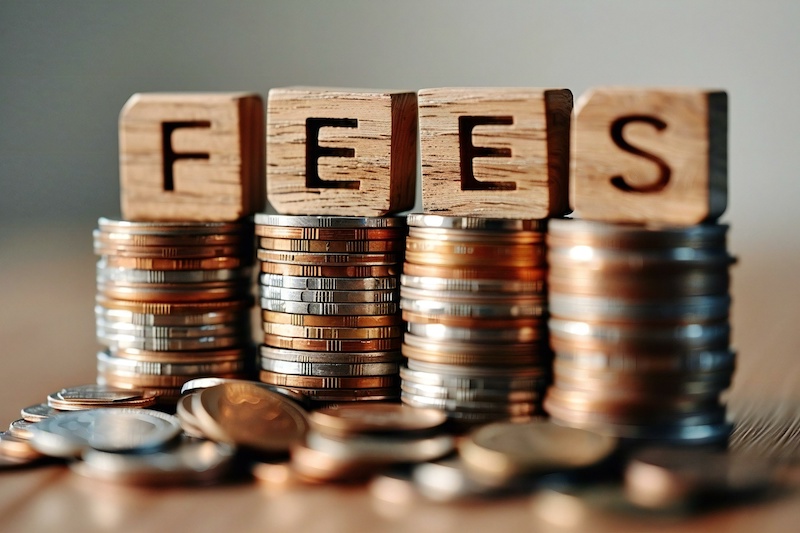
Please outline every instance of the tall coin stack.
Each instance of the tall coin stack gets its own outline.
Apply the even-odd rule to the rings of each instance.
[[[661,228],[572,220],[551,220],[549,230],[550,337],[555,354],[554,381],[545,401],[545,409],[557,422],[630,439],[678,443],[711,443],[725,440],[730,430],[719,394],[730,385],[736,356],[730,347],[728,268],[735,261],[726,250],[727,226],[715,224]]]
[[[98,383],[126,389],[142,389],[156,393],[164,403],[174,402],[179,396],[181,385],[198,376],[246,377],[252,369],[252,341],[250,328],[252,247],[252,222],[137,222],[112,220],[101,218],[93,235],[95,253],[100,256],[97,266],[96,328],[98,340],[108,347],[97,355]]]
[[[404,241],[407,232],[405,218],[389,217],[301,216],[257,214],[255,219],[259,245],[257,254],[261,264],[260,299],[263,314],[264,344],[260,347],[260,381],[299,391],[313,401],[326,402],[397,399],[398,394],[402,321],[398,303],[399,273],[402,266]]]
[[[485,219],[413,214],[408,216],[409,232],[401,291],[401,305],[407,329],[402,349],[408,364],[401,370],[402,401],[408,405],[444,410],[451,419],[468,423],[508,418],[524,418],[541,412],[541,401],[549,376],[550,353],[547,342],[545,236],[546,220]]]

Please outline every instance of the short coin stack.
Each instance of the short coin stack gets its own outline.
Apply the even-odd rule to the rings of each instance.
[[[247,222],[144,222],[118,221],[101,218],[94,233],[94,248],[100,259],[97,264],[97,285],[96,326],[98,340],[109,348],[98,353],[98,382],[121,388],[141,388],[158,394],[160,399],[167,403],[177,401],[182,383],[197,376],[244,377],[252,367],[252,342],[250,330],[252,243],[252,224]]]
[[[327,402],[394,399],[398,397],[399,370],[402,323],[398,302],[399,273],[402,263],[406,226],[404,217],[297,216],[256,214],[256,233],[259,237],[258,257],[261,261],[260,291],[263,314],[264,343],[261,347],[261,381],[297,390],[314,401]]]
[[[551,343],[555,352],[554,383],[545,401],[545,408],[558,423],[590,429],[624,438],[683,443],[724,442],[730,430],[719,394],[730,385],[735,359],[730,347],[728,269],[733,261],[726,248],[727,226],[713,224],[684,227],[655,228],[572,220],[553,220],[550,224],[548,239],[549,249],[550,327]]]
[[[408,358],[407,367],[401,369],[403,402],[411,406],[435,408],[446,411],[451,418],[467,423],[509,418],[522,418],[541,413],[542,396],[548,381],[550,357],[546,328],[546,302],[545,221],[535,220],[488,219],[413,214],[408,217],[409,231],[401,292],[402,315],[408,324],[402,352]]]

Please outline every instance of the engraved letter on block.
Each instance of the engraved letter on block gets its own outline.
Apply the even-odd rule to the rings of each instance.
[[[143,93],[133,95],[122,109],[120,116],[120,169],[122,214],[125,219],[141,221],[233,221],[262,209],[264,201],[264,116],[262,99],[257,95],[246,93]]]
[[[568,170],[572,93],[565,89],[512,88],[438,88],[419,91],[419,102],[423,209],[428,213],[456,216],[473,216],[495,218],[544,218],[568,213]]]
[[[691,225],[716,219],[725,211],[727,199],[727,96],[725,92],[691,89],[593,88],[578,100],[573,135],[572,176],[573,183],[572,202],[578,217],[609,222]]]
[[[297,87],[271,89],[268,99],[267,124],[267,189],[269,202],[280,214],[307,215],[380,216],[410,209],[414,204],[417,152],[417,101],[415,92]]]

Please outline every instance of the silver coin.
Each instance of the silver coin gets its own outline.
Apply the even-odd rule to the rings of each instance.
[[[58,457],[76,457],[86,448],[94,448],[102,451],[115,452],[137,452],[154,451],[165,446],[179,435],[181,430],[177,417],[148,409],[102,408],[92,410],[62,413],[36,423],[29,429],[32,433],[31,444],[37,450],[47,455]]]
[[[46,403],[39,403],[41,404],[32,405],[21,409],[21,415],[24,420],[34,423],[62,412],[51,407]]]
[[[338,440],[321,434],[315,431],[311,431],[306,435],[307,447],[318,450],[337,458],[366,462],[397,463],[413,463],[433,460],[445,456],[453,451],[455,447],[455,439],[449,435],[441,435],[417,439],[399,439],[376,436],[360,436],[345,440]]]
[[[141,361],[116,357],[102,351],[97,353],[97,366],[98,372],[120,374],[127,373],[141,375],[188,376],[241,373],[248,368],[248,361],[242,360],[202,363],[159,362]]]
[[[532,281],[489,279],[457,279],[421,276],[412,276],[405,274],[401,274],[401,284],[405,287],[440,292],[473,293],[510,293],[521,296],[531,296],[542,295],[546,289],[546,283],[545,279]]]
[[[101,217],[98,221],[98,228],[104,232],[120,232],[128,234],[164,235],[171,236],[183,234],[207,235],[214,234],[246,233],[252,229],[252,223],[247,221],[231,222],[153,222],[139,221],[117,220]]]
[[[138,485],[168,485],[193,483],[206,484],[221,480],[228,472],[235,456],[235,449],[227,444],[205,441],[184,440],[177,448],[145,454],[123,454],[87,449],[82,454],[83,461],[72,463],[72,470],[83,476],[106,481]]]
[[[527,401],[511,402],[474,401],[436,398],[413,394],[406,391],[401,391],[401,398],[402,402],[413,407],[438,409],[450,412],[478,412],[501,413],[511,415],[527,415],[539,413],[542,409],[538,402]]]
[[[467,390],[487,390],[511,392],[537,390],[543,389],[548,384],[548,379],[544,377],[542,371],[537,369],[537,375],[529,377],[520,376],[515,372],[506,372],[506,375],[492,378],[481,377],[459,376],[414,370],[406,367],[400,367],[400,376],[403,382],[423,386],[429,386]]]
[[[95,306],[95,319],[111,322],[124,322],[139,326],[162,327],[183,327],[222,324],[236,324],[249,323],[250,318],[249,309],[238,311],[211,312],[199,314],[152,314],[134,313],[130,311],[109,308],[99,304]]]
[[[260,299],[262,309],[275,312],[294,314],[317,315],[391,315],[396,313],[399,309],[398,303],[381,303],[375,304],[371,303],[357,304],[321,303],[295,302],[264,298]]]
[[[333,363],[346,364],[391,363],[399,363],[402,359],[401,351],[349,352],[305,351],[270,347],[262,344],[259,349],[262,358],[298,363],[322,363],[329,364]]]
[[[406,226],[406,217],[361,217],[339,216],[285,215],[257,213],[255,219],[255,224],[266,226],[328,228],[401,228]]]
[[[401,390],[415,396],[422,396],[433,399],[452,400],[458,402],[516,403],[523,402],[539,402],[543,396],[543,391],[525,390],[504,390],[445,387],[430,385],[418,384],[404,379],[401,383]]]
[[[34,423],[26,420],[24,419],[13,420],[9,425],[7,432],[9,434],[13,437],[23,440],[29,440],[32,436],[30,429]]]
[[[412,322],[408,322],[407,329],[409,333],[416,336],[433,340],[487,343],[520,343],[546,339],[547,332],[545,328],[526,327],[512,328],[467,328],[446,326],[442,324],[424,324]]]
[[[729,226],[724,224],[702,224],[690,226],[649,226],[629,225],[572,219],[550,219],[548,229],[548,237],[570,239],[589,238],[605,247],[617,247],[622,249],[656,247],[661,248],[714,246],[725,247],[725,239]]]
[[[401,296],[400,308],[412,312],[428,315],[443,315],[461,317],[486,318],[493,317],[543,317],[547,311],[547,305],[542,298],[533,301],[524,301],[518,304],[511,303],[505,304],[477,304],[449,302],[432,299],[409,299]]]
[[[191,339],[172,339],[153,337],[144,337],[110,332],[98,326],[96,332],[98,341],[114,349],[135,349],[153,351],[181,351],[230,348],[241,346],[244,342],[243,335],[229,336],[208,336]]]
[[[491,496],[497,490],[476,480],[465,467],[463,461],[457,456],[419,464],[413,467],[411,474],[411,479],[417,491],[427,499],[438,502],[450,502],[472,498],[481,498]]]
[[[121,321],[108,321],[101,319],[96,319],[96,327],[107,334],[122,335],[127,335],[139,338],[189,339],[195,338],[241,335],[246,334],[249,324],[215,324],[195,326],[143,326]]]
[[[143,391],[123,389],[96,384],[89,384],[80,386],[65,388],[51,395],[56,400],[63,402],[77,402],[85,404],[94,403],[102,404],[116,402],[122,402],[142,399]],[[50,403],[50,397],[48,397],[48,404],[52,406]]]
[[[472,230],[515,231],[545,231],[548,223],[547,219],[530,219],[526,220],[516,219],[502,219],[467,217],[444,216],[415,213],[408,214],[407,224],[412,227]]]
[[[297,363],[261,357],[261,369],[272,372],[283,374],[306,376],[333,377],[346,377],[379,376],[394,375],[399,372],[399,363],[361,363],[357,364],[347,363]]]
[[[259,278],[261,285],[272,287],[278,287],[286,289],[313,290],[362,291],[383,290],[392,290],[399,286],[397,276],[362,278],[339,278],[292,276],[287,276],[279,274],[262,273]]]
[[[635,353],[609,353],[593,351],[578,351],[572,352],[558,351],[555,358],[556,364],[562,362],[574,367],[602,372],[614,372],[633,373],[678,371],[703,373],[708,372],[715,372],[733,369],[736,359],[736,353],[729,350],[685,352],[661,354],[654,356],[640,357]]]
[[[250,278],[251,268],[203,270],[188,271],[184,270],[145,270],[116,267],[108,267],[106,259],[100,259],[97,264],[97,280],[103,282],[129,284],[145,284],[200,283],[239,280],[245,280]]]
[[[280,288],[260,285],[260,298],[290,301],[320,303],[376,303],[395,302],[400,298],[397,290],[373,290],[351,291],[329,290],[304,290]]]
[[[411,370],[436,374],[441,376],[492,379],[496,378],[507,379],[510,377],[519,378],[540,378],[549,376],[549,369],[545,370],[542,366],[522,366],[510,368],[502,367],[470,366],[465,366],[448,364],[421,362],[416,360],[409,359],[406,366]]]
[[[551,292],[549,298],[550,311],[553,316],[578,320],[629,320],[634,322],[641,321],[679,321],[683,323],[698,323],[728,318],[731,300],[729,295],[689,297],[666,300],[641,300],[604,297],[593,297],[569,295]]]

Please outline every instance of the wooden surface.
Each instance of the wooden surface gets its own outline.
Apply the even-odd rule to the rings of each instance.
[[[568,89],[512,88],[437,88],[419,90],[420,144],[421,149],[423,210],[427,213],[454,216],[537,219],[565,215],[568,211],[568,167],[572,94]]]
[[[654,518],[581,508],[573,512],[551,505],[545,521],[530,495],[487,502],[440,504],[410,500],[399,494],[393,503],[377,498],[365,487],[302,486],[284,490],[258,482],[203,488],[136,489],[82,479],[60,465],[43,468],[0,472],[0,531],[49,532],[116,532],[191,531],[196,533],[225,531],[382,532],[437,532],[496,531],[624,533],[629,532],[791,532],[800,521],[800,493],[796,489],[764,500],[734,507],[724,507],[697,516]],[[90,222],[76,227],[0,228],[0,408],[5,423],[17,418],[20,407],[42,401],[46,394],[61,387],[93,381],[96,345],[93,326],[94,270]],[[795,280],[800,254],[785,247],[766,257],[751,255],[734,246],[741,263],[734,267],[734,343],[739,351],[739,365],[731,395],[733,409],[750,429],[737,439],[762,453],[797,460],[800,429],[800,364],[797,359],[800,342],[796,319],[800,310],[800,285]]]
[[[232,221],[262,210],[264,203],[265,176],[264,113],[261,96],[248,93],[140,93],[132,96],[122,109],[119,120],[121,200],[123,219],[142,221]]]
[[[610,222],[654,223],[690,225],[717,218],[724,212],[727,202],[727,140],[728,102],[726,92],[697,89],[599,88],[588,89],[576,102],[572,149],[572,201],[576,217]]]
[[[273,88],[269,91],[267,117],[267,187],[269,202],[279,214],[306,215],[380,216],[410,209],[414,204],[417,151],[417,97],[414,91],[392,91],[306,87]]]

